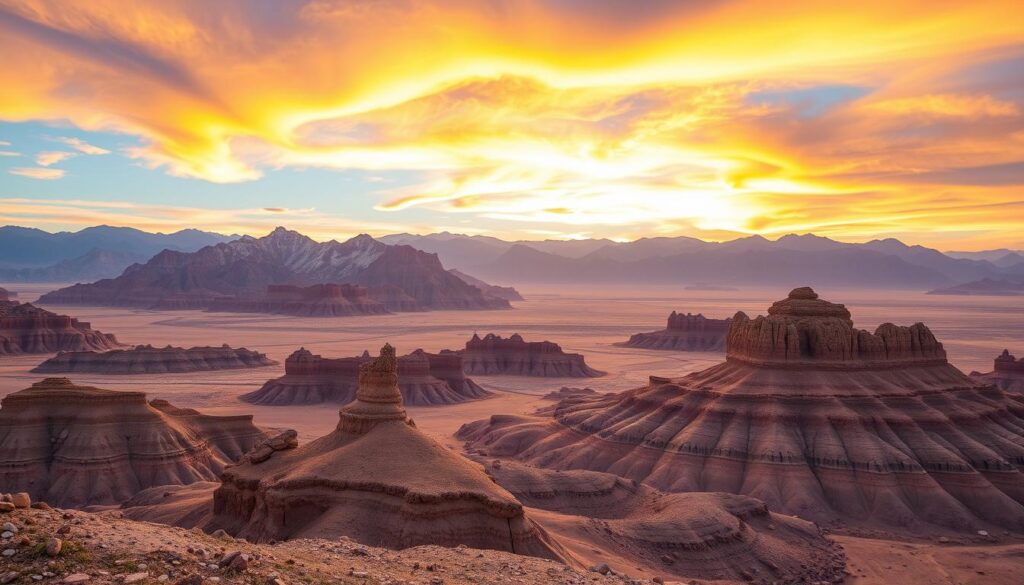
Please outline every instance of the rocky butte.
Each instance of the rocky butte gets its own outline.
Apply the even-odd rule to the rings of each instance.
[[[797,288],[756,319],[737,312],[728,332],[726,362],[679,378],[652,377],[648,386],[615,395],[573,399],[556,406],[551,416],[497,416],[464,426],[459,432],[468,448],[556,469],[587,469],[609,472],[672,492],[720,491],[750,495],[766,502],[772,509],[823,522],[888,526],[913,531],[926,527],[960,531],[1005,530],[1024,532],[1024,397],[973,381],[948,363],[942,346],[923,323],[906,327],[883,323],[873,333],[854,328],[847,308],[821,299],[809,288]]]
[[[732,319],[710,319],[701,314],[679,313],[673,311],[668,318],[666,328],[661,330],[634,334],[623,346],[663,350],[686,351],[723,351],[728,330]]]
[[[161,399],[147,402],[145,393],[114,391],[76,385],[66,378],[48,378],[25,389],[8,395],[0,403],[0,492],[28,492],[33,497],[61,507],[81,507],[93,505],[119,505],[141,490],[154,486],[177,485],[216,479],[228,464],[235,461],[263,439],[265,434],[252,424],[252,416],[207,416],[192,410],[176,408]]]
[[[277,405],[330,403],[347,404],[357,397],[360,366],[373,360],[367,352],[360,356],[344,358],[324,358],[301,347],[286,359],[284,376],[270,380],[258,390],[241,396],[242,400],[256,404]],[[399,387],[405,404],[417,406],[451,404],[489,397],[493,395],[464,375],[462,358],[455,352],[429,353],[419,349],[398,359]]]
[[[89,323],[80,321],[70,316],[56,314],[27,303],[21,304],[15,301],[0,301],[0,355],[12,355],[32,353],[50,353],[60,351],[83,351],[87,350],[104,351],[122,346],[113,335],[100,332],[92,329]]]
[[[510,307],[508,300],[494,297],[445,270],[437,256],[404,245],[390,246],[364,234],[343,242],[317,242],[299,233],[279,227],[263,238],[243,237],[230,242],[208,246],[190,254],[166,249],[143,264],[132,265],[116,278],[59,289],[41,296],[42,303],[170,309],[213,309],[322,315],[334,310],[338,314],[362,314],[380,312],[381,306],[388,311],[505,309]]]
[[[1001,355],[994,359],[994,371],[987,373],[972,372],[970,376],[983,383],[993,384],[1004,390],[1019,393],[1024,393],[1024,358],[1018,359],[1005,348]]]
[[[536,342],[527,342],[517,333],[506,339],[492,333],[481,338],[475,333],[466,344],[465,349],[460,351],[466,373],[477,375],[507,375],[553,377],[597,377],[606,374],[588,366],[581,354],[565,353],[559,345],[550,341]]]
[[[355,400],[341,409],[335,431],[297,449],[277,451],[263,461],[247,460],[226,470],[214,495],[214,521],[233,535],[257,542],[305,537],[332,537],[343,534],[362,542],[398,548],[429,544],[493,549],[549,558],[560,558],[560,553],[547,542],[544,534],[525,516],[521,503],[491,480],[480,468],[417,430],[404,409],[398,385],[398,360],[392,347],[386,344],[378,357],[359,365],[359,384]]]
[[[17,299],[17,293],[8,290],[0,287],[0,302],[13,301]]]
[[[262,353],[244,348],[232,348],[225,344],[219,347],[210,346],[186,348],[169,346],[158,348],[146,344],[129,349],[102,352],[86,351],[61,352],[33,369],[34,373],[77,373],[120,374],[158,374],[253,368],[273,365],[277,363]]]

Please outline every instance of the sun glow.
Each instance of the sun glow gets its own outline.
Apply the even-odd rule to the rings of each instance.
[[[1006,214],[998,206],[1020,204],[1019,182],[978,180],[976,166],[1024,164],[1024,120],[1018,91],[1023,83],[1024,12],[1019,2],[954,3],[891,2],[844,6],[811,2],[763,3],[654,3],[646,10],[628,10],[618,1],[588,3],[585,17],[560,3],[532,0],[491,6],[480,2],[309,2],[254,11],[244,2],[226,1],[203,8],[185,2],[0,2],[0,52],[22,56],[0,71],[0,120],[69,120],[82,129],[123,132],[141,137],[145,144],[125,153],[159,172],[220,183],[254,181],[285,167],[415,173],[417,184],[378,190],[375,210],[400,214],[419,208],[485,218],[514,231],[521,222],[542,222],[566,235],[583,232],[618,237],[703,230],[776,234],[801,227],[844,238],[880,232],[990,231],[998,240]],[[914,213],[922,189],[932,194],[933,213]],[[58,179],[57,170],[24,172]]]

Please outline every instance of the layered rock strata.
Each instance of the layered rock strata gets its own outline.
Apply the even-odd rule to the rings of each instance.
[[[719,493],[665,493],[614,475],[583,470],[555,471],[526,466],[513,461],[486,461],[488,474],[524,504],[531,515],[563,543],[584,542],[603,551],[601,556],[616,568],[647,566],[651,572],[686,582],[692,579],[744,582],[759,574],[770,582],[832,582],[844,569],[843,556],[811,522],[769,512],[765,503],[747,496]],[[590,551],[580,550],[581,557]]]
[[[902,327],[884,323],[871,333],[854,328],[846,307],[821,300],[809,289],[797,289],[755,320],[738,312],[729,330],[726,362],[677,379],[652,377],[649,385],[615,395],[564,401],[547,417],[497,416],[464,426],[458,433],[472,450],[560,469],[587,469],[610,472],[672,492],[721,491],[749,495],[765,501],[773,509],[825,522],[878,523],[914,531],[928,524],[969,531],[990,526],[1024,532],[1024,397],[973,381],[948,363],[943,348],[924,324]]]
[[[214,495],[214,522],[230,533],[254,542],[312,537],[335,538],[344,535],[365,543],[399,549],[425,544],[448,546],[462,545],[553,558],[560,556],[543,534],[525,515],[522,506],[512,495],[495,484],[478,465],[462,457],[417,430],[405,413],[398,385],[398,360],[391,345],[384,345],[379,357],[360,365],[356,399],[341,409],[335,431],[299,448],[275,452],[262,462],[245,461],[226,470]]]
[[[40,353],[51,353],[61,351],[105,351],[122,346],[112,334],[106,334],[92,329],[89,322],[82,322],[70,316],[56,314],[27,303],[21,304],[15,301],[0,302],[0,355],[10,355]]]
[[[31,370],[37,373],[94,373],[115,375],[126,374],[158,374],[253,368],[273,365],[277,363],[262,353],[244,348],[232,348],[225,344],[220,347],[195,347],[187,349],[169,346],[158,348],[148,345],[137,346],[131,349],[102,352],[89,351],[75,352],[61,352]]]
[[[259,390],[241,396],[242,400],[256,404],[277,405],[330,403],[347,404],[356,398],[360,366],[373,360],[367,352],[360,356],[345,358],[324,358],[301,347],[285,360],[285,376],[267,381]],[[417,406],[451,404],[490,397],[491,393],[481,387],[463,373],[462,358],[455,352],[432,354],[419,349],[398,359],[399,385],[404,403]]]
[[[332,317],[362,315],[385,314],[389,312],[385,303],[370,296],[369,290],[365,287],[346,284],[320,284],[307,287],[287,285],[272,285],[267,287],[265,294],[256,297],[222,298],[212,301],[208,308],[212,311],[265,313],[301,316],[327,316]]]
[[[668,318],[666,328],[661,330],[634,334],[623,346],[649,349],[684,351],[725,351],[726,337],[732,319],[709,319],[701,314],[679,313],[673,311]]]
[[[475,334],[466,344],[465,349],[460,351],[466,373],[474,375],[506,375],[552,377],[597,377],[606,374],[587,366],[583,354],[565,353],[558,344],[549,341],[537,342],[527,342],[517,333],[506,339],[494,334],[489,334],[482,338]]]
[[[993,384],[1004,390],[1017,393],[1024,393],[1024,358],[1018,359],[1007,350],[1004,350],[1001,355],[995,358],[993,371],[986,373],[972,372],[971,377],[982,383]]]
[[[61,507],[120,504],[142,490],[154,486],[186,484],[216,479],[228,464],[235,461],[264,438],[264,433],[252,424],[252,416],[209,416],[190,409],[179,409],[162,400],[147,401],[143,392],[121,392],[76,385],[66,378],[47,378],[29,388],[6,396],[0,403],[0,491],[26,491],[33,497]]]

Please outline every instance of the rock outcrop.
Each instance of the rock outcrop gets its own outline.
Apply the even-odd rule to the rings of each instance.
[[[752,319],[738,312],[729,331],[726,362],[680,378],[651,377],[650,385],[616,395],[566,400],[550,416],[498,416],[464,426],[459,433],[472,450],[559,469],[586,469],[611,472],[670,492],[721,491],[749,495],[765,501],[773,509],[825,522],[878,523],[912,531],[926,525],[973,531],[987,527],[1024,532],[1024,397],[973,381],[946,361],[944,349],[923,324],[904,327],[884,323],[871,333],[854,328],[846,307],[820,300],[810,289],[797,289],[763,316]]]
[[[559,345],[550,341],[536,342],[527,342],[517,333],[506,339],[492,333],[481,338],[476,333],[466,344],[465,349],[460,351],[466,373],[476,375],[507,375],[553,377],[597,377],[606,374],[588,366],[581,354],[565,353]]]
[[[273,365],[277,363],[262,353],[244,348],[232,348],[225,344],[220,347],[199,347],[185,348],[169,346],[157,348],[147,344],[128,349],[103,352],[85,351],[61,352],[33,369],[34,373],[88,373],[111,374],[158,374],[253,368]]]
[[[994,361],[994,368],[992,372],[986,373],[972,372],[971,377],[983,383],[993,384],[1005,391],[1024,394],[1024,358],[1018,359],[1006,349]]]
[[[324,358],[301,347],[286,359],[284,376],[270,380],[258,390],[241,396],[242,400],[256,404],[269,405],[280,405],[329,403],[346,404],[357,398],[359,366],[373,360],[367,352],[360,356],[344,358]],[[398,359],[399,387],[405,404],[420,406],[451,404],[490,397],[492,394],[464,375],[462,358],[457,353],[445,351],[439,354],[432,354],[419,349]]]
[[[490,295],[510,301],[520,301],[524,300],[520,293],[515,288],[508,286],[500,286],[490,284],[456,269],[450,269],[449,272],[467,283],[480,289]]]
[[[267,288],[274,285],[305,287],[327,283],[343,283],[368,290],[369,301],[354,303],[368,310],[381,302],[385,309],[395,311],[443,309],[509,309],[509,301],[491,296],[446,271],[436,256],[405,246],[389,246],[364,234],[342,243],[334,241],[319,243],[297,232],[278,228],[263,238],[243,237],[235,241],[208,246],[192,253],[164,250],[145,263],[129,266],[121,276],[88,284],[79,284],[48,293],[39,299],[42,303],[175,309],[235,308],[249,312],[255,309],[288,310],[306,310],[296,306],[294,298],[271,298]],[[279,289],[282,297],[328,294],[329,288],[305,291]],[[352,288],[346,301],[358,300],[358,288]],[[341,297],[325,304],[340,305],[346,294],[338,288]],[[297,305],[309,304],[301,300]]]
[[[26,491],[35,499],[63,507],[120,504],[141,490],[154,486],[186,484],[216,479],[228,464],[235,461],[264,438],[263,432],[253,425],[251,416],[208,416],[189,409],[177,409],[162,399],[147,403],[145,393],[114,391],[76,385],[66,378],[48,378],[27,389],[10,394],[0,402],[0,491]]]
[[[250,298],[222,298],[212,301],[208,307],[211,311],[279,314],[301,316],[327,316],[331,317],[361,315],[384,314],[389,312],[385,303],[370,296],[369,290],[365,287],[347,284],[320,284],[307,287],[287,285],[269,285],[263,295]]]
[[[336,538],[345,535],[361,542],[398,549],[425,544],[448,546],[464,545],[551,558],[561,557],[545,536],[525,515],[522,505],[510,494],[495,484],[478,465],[462,457],[417,430],[404,409],[398,385],[398,360],[391,345],[384,345],[378,358],[359,365],[359,385],[355,400],[340,410],[338,427],[330,434],[295,449],[277,451],[261,462],[245,461],[224,471],[221,487],[214,494],[214,522],[233,535],[255,542],[313,537]]]
[[[18,295],[14,292],[0,287],[0,302],[15,301]]]
[[[679,313],[674,311],[668,316],[667,327],[662,330],[633,334],[623,346],[663,350],[686,351],[724,351],[726,336],[732,319],[710,319],[701,314]]]
[[[122,346],[113,335],[93,330],[88,322],[82,322],[70,316],[56,314],[27,303],[21,304],[15,301],[0,302],[0,355],[8,355],[42,353],[50,353],[60,351],[104,351]]]
[[[555,538],[579,539],[582,534],[590,546],[601,549],[603,559],[617,559],[631,568],[647,565],[651,571],[684,583],[696,578],[718,582],[744,582],[759,574],[771,583],[832,582],[842,572],[841,555],[811,522],[770,512],[765,503],[747,496],[719,493],[666,493],[611,474],[580,470],[562,471],[545,470],[510,461],[491,461],[481,458],[493,479],[528,507],[528,514],[546,527]]]

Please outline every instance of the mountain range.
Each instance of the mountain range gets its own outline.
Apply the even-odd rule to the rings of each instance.
[[[14,226],[2,226],[0,230],[0,282],[83,282],[120,275],[131,264],[146,261],[165,249],[187,252],[195,251],[205,246],[233,240],[239,236],[229,236],[192,229],[185,229],[169,234],[151,233],[132,228],[105,226],[88,227],[77,232],[64,232],[52,233],[37,229]]]
[[[837,285],[882,288],[929,289],[988,278],[1024,275],[1024,257],[1014,263],[1013,251],[978,253],[973,257],[948,255],[934,249],[886,238],[862,243],[846,243],[810,234],[785,236],[773,241],[757,235],[724,242],[709,242],[689,237],[654,237],[624,243],[601,239],[576,241],[507,241],[485,236],[468,236],[444,232],[430,235],[397,234],[380,238],[384,242],[405,244],[437,254],[446,265],[496,283],[564,283],[627,284],[635,282],[658,284],[744,285],[788,285],[796,281],[818,286]]]
[[[192,253],[165,249],[145,263],[131,265],[118,277],[89,284],[78,284],[51,292],[39,298],[41,303],[153,308],[158,309],[201,309],[226,305],[225,301],[259,301],[267,296],[272,285],[307,286],[330,283],[342,283],[366,288],[369,298],[391,310],[478,309],[509,308],[508,301],[488,294],[446,270],[436,255],[402,245],[387,245],[363,234],[341,243],[334,241],[319,243],[297,232],[279,228],[260,238],[245,236],[232,241],[204,247]]]

